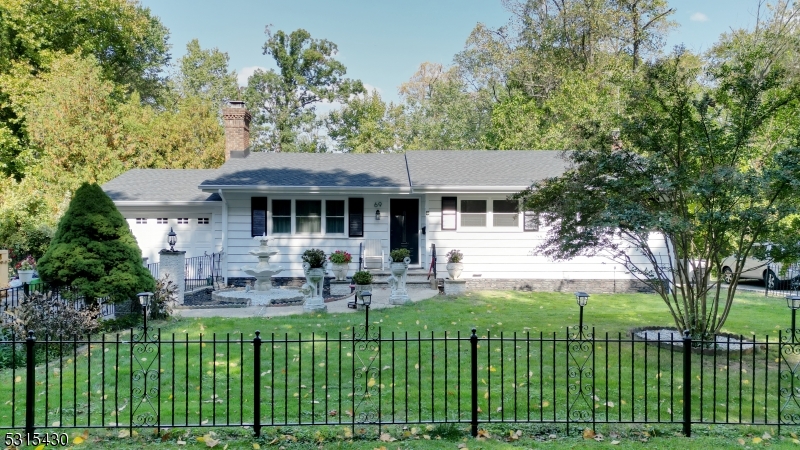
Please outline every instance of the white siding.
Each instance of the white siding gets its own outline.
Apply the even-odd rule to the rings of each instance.
[[[225,193],[229,207],[228,247],[227,256],[229,277],[247,277],[241,267],[253,265],[258,259],[248,253],[259,245],[251,235],[251,197],[267,197],[270,203],[267,215],[267,227],[270,247],[279,251],[270,261],[284,270],[276,276],[287,277],[299,277],[303,276],[301,255],[307,248],[320,248],[328,255],[337,250],[343,250],[353,254],[353,262],[350,267],[350,276],[355,271],[358,258],[359,244],[368,239],[381,239],[384,250],[388,256],[389,248],[389,195],[323,195],[275,194],[269,193],[251,194]],[[348,197],[364,198],[364,237],[348,237],[347,223],[349,210],[349,203],[345,201],[345,233],[334,235],[322,234],[272,234],[272,218],[271,203],[272,199],[295,200],[347,200]],[[379,222],[375,218],[375,212],[378,208],[382,212]]]
[[[149,263],[159,262],[159,250],[169,247],[167,241],[167,235],[171,227],[175,231],[177,238],[176,250],[186,251],[187,258],[221,250],[221,207],[217,205],[202,205],[198,206],[170,206],[146,207],[118,206],[119,211],[123,214],[142,251],[142,256],[147,257]],[[198,224],[198,218],[209,218],[209,224]],[[189,224],[178,224],[178,218],[189,218]],[[137,224],[136,218],[147,218],[147,224]],[[168,218],[167,224],[157,224],[157,218]]]
[[[429,195],[426,202],[427,220],[427,245],[436,244],[437,272],[446,274],[446,253],[452,249],[459,249],[464,254],[462,278],[480,277],[485,278],[512,279],[524,278],[531,279],[620,279],[635,279],[623,266],[601,256],[589,257],[579,257],[566,261],[554,261],[538,253],[536,249],[543,242],[548,228],[541,225],[538,232],[523,231],[522,216],[516,228],[492,228],[492,214],[487,212],[487,227],[477,228],[461,227],[461,199],[487,199],[487,210],[491,211],[491,200],[505,200],[505,194],[477,196],[469,195],[443,194],[445,195]],[[441,196],[458,198],[457,230],[441,230]],[[637,260],[645,262],[644,256],[638,255]],[[426,267],[431,263],[428,258]]]

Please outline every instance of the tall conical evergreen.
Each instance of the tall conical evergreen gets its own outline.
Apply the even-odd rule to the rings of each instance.
[[[110,199],[97,184],[84,183],[75,193],[67,211],[60,221],[55,235],[47,251],[38,263],[38,271],[43,280],[55,287],[68,286],[76,288],[90,301],[102,297],[109,297],[111,301],[117,302],[135,298],[138,292],[151,291],[155,288],[155,281],[149,272],[142,264],[141,251],[124,218]]]

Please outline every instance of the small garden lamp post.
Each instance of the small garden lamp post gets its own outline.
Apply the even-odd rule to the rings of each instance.
[[[791,309],[792,313],[791,331],[792,335],[792,343],[796,343],[796,312],[800,307],[800,295],[790,295],[786,296],[787,302],[787,306]]]
[[[139,299],[140,303],[143,308],[143,316],[144,320],[143,324],[144,336],[147,337],[147,310],[150,305],[153,294],[152,292],[143,292],[136,294]]]
[[[575,292],[575,295],[577,303],[580,308],[579,323],[579,333],[580,337],[584,337],[583,314],[583,310],[587,303],[588,302],[589,294],[582,292]]]
[[[176,244],[177,240],[177,236],[175,232],[174,232],[172,228],[170,228],[170,232],[168,234],[168,243],[170,246],[170,251],[173,252],[175,251],[174,246]]]

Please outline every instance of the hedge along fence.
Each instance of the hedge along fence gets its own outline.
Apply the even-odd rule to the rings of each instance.
[[[714,352],[694,352],[692,348],[712,348],[715,344],[684,339],[661,338],[657,345],[624,335],[577,334],[569,328],[565,334],[504,334],[492,338],[468,332],[384,334],[366,322],[353,334],[246,335],[216,334],[190,339],[188,335],[162,335],[159,329],[135,330],[109,335],[58,340],[14,337],[0,342],[0,346],[27,359],[25,369],[11,368],[0,372],[0,428],[34,430],[53,428],[224,427],[251,426],[257,436],[265,426],[302,425],[348,426],[439,423],[468,424],[474,436],[483,423],[541,423],[581,429],[599,424],[676,424],[688,437],[694,424],[761,425],[777,426],[796,425],[800,420],[798,364],[799,346],[781,333],[778,341],[765,340],[754,343],[758,351],[751,351],[731,340]],[[36,365],[37,351],[52,357]]]

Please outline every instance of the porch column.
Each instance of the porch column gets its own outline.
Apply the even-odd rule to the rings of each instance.
[[[177,304],[184,304],[185,282],[185,251],[170,251],[166,249],[162,249],[159,253],[160,257],[159,266],[159,280],[163,279],[168,274],[170,279],[177,287]]]

